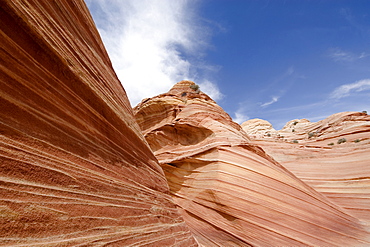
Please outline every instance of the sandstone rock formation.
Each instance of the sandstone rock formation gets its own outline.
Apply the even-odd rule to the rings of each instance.
[[[370,116],[365,113],[355,112],[343,112],[332,115],[323,120],[313,123],[306,120],[291,120],[279,133],[287,138],[287,142],[277,141],[272,139],[264,138],[255,139],[253,143],[262,146],[264,150],[301,179],[323,194],[333,202],[345,209],[348,213],[359,218],[370,225],[370,168],[369,164],[370,160]],[[295,139],[297,143],[290,143]]]
[[[123,89],[114,72],[106,52],[87,8],[82,0],[0,0],[0,184],[0,246],[187,246],[196,246],[197,244],[176,208],[168,192],[168,186],[162,170],[141,134],[132,114],[132,110]]]
[[[358,219],[299,179],[265,153],[262,149],[250,142],[246,133],[211,99],[199,90],[193,82],[183,81],[178,83],[167,93],[142,101],[134,110],[136,118],[145,137],[164,170],[173,196],[186,222],[199,242],[205,246],[366,246],[370,245],[369,236],[364,225]]]
[[[265,120],[259,119],[250,119],[241,124],[242,129],[246,132],[248,136],[252,136],[255,138],[259,137],[260,138],[267,136],[271,137],[271,135],[276,135],[277,131],[273,128],[272,124]]]
[[[293,129],[294,131],[297,127],[301,127],[302,128],[304,126],[312,124],[311,123],[309,120],[305,119],[295,119],[286,123],[284,127],[278,132],[294,132]],[[263,121],[265,121],[264,119]],[[267,120],[266,122],[268,122]]]

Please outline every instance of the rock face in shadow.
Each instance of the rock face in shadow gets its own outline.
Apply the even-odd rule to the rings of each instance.
[[[40,1],[10,0],[0,2],[0,183],[0,245],[17,246],[103,246],[198,246],[168,193],[168,186],[162,170],[143,137],[133,117],[131,108],[125,93],[113,70],[109,59],[90,15],[83,1],[76,0]]]
[[[193,82],[183,81],[178,83],[167,93],[142,101],[134,110],[136,118],[148,142],[164,170],[173,197],[186,222],[199,242],[205,246],[364,246],[369,245],[367,231],[360,221],[295,176],[269,156],[259,147],[250,142],[249,138],[239,125],[233,122],[229,116],[211,99],[199,90]]]
[[[256,138],[252,142],[261,146],[266,152],[272,156],[301,179],[323,194],[333,202],[345,209],[348,213],[370,224],[370,168],[369,164],[370,158],[370,116],[365,113],[359,112],[343,112],[332,115],[323,120],[316,122],[310,122],[307,120],[293,120],[287,123],[282,130],[278,131],[279,136],[284,136],[284,140],[273,137]]]

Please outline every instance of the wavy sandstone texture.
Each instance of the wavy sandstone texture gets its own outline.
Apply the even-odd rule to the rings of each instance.
[[[273,128],[272,124],[265,120],[259,119],[250,119],[252,120],[248,120],[241,124],[242,129],[246,132],[248,136],[253,137],[259,136],[259,137],[267,135],[273,135],[277,133],[277,131]]]
[[[368,246],[368,233],[358,219],[348,214],[340,207],[300,180],[270,157],[259,147],[251,143],[246,133],[211,99],[197,88],[193,82],[183,81],[178,83],[167,93],[143,101],[133,110],[145,137],[164,170],[174,199],[197,240],[205,246]]]
[[[197,246],[195,241],[176,208],[168,192],[168,186],[162,170],[142,136],[132,114],[132,110],[123,89],[114,72],[91,17],[83,1],[75,0],[42,1],[10,0],[0,2],[0,170],[0,246],[7,246]]]
[[[278,135],[285,137],[279,140],[274,136],[268,137],[260,133],[263,138],[256,138],[252,143],[262,146],[264,150],[301,179],[329,198],[330,200],[343,208],[349,213],[370,224],[370,116],[365,113],[355,112],[343,112],[338,113],[318,122],[312,123],[305,119],[303,120],[296,119],[287,123],[282,130],[278,131]],[[338,144],[338,141],[344,138],[346,141]],[[291,143],[294,139],[296,143]]]

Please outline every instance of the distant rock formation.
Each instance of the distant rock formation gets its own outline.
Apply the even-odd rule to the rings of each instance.
[[[286,123],[284,127],[283,127],[281,131],[288,131],[292,132],[293,129],[294,131],[297,126],[298,123],[298,126],[306,125],[312,123],[309,120],[305,119],[295,119],[293,120],[292,120]],[[268,122],[267,120],[266,122]]]
[[[0,0],[0,189],[0,246],[194,246],[198,245],[177,210],[168,192],[168,186],[162,170],[143,137],[133,117],[131,108],[124,91],[113,70],[109,59],[87,8],[82,0],[35,1],[27,0]]]
[[[369,164],[370,160],[370,116],[362,112],[343,112],[332,115],[325,119],[317,122],[310,122],[307,120],[293,120],[287,123],[283,129],[277,132],[287,138],[286,142],[278,141],[270,138],[257,138],[252,142],[262,147],[271,156],[305,182],[323,194],[333,202],[340,206],[350,214],[355,216],[370,225],[370,168]]]
[[[164,170],[172,195],[189,227],[200,244],[208,246],[365,246],[370,244],[367,239],[369,235],[361,221],[300,180],[264,152],[261,148],[250,142],[248,135],[211,99],[199,90],[195,83],[188,81],[178,82],[169,92],[142,101],[134,110],[137,121],[145,137]]]
[[[276,135],[277,131],[273,128],[272,124],[265,120],[259,119],[250,119],[241,124],[242,129],[250,136],[252,136],[261,138],[266,136],[271,137],[271,135]]]

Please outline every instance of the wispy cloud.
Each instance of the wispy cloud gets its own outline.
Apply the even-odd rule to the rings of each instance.
[[[271,98],[271,100],[265,103],[261,104],[261,107],[266,107],[272,104],[277,102],[279,99],[279,97],[275,96]]]
[[[233,121],[238,123],[239,124],[240,124],[248,120],[250,118],[245,114],[244,114],[241,112],[235,112],[234,115],[235,113],[235,118],[234,116]]]
[[[367,36],[369,33],[368,24],[367,22],[363,23],[361,22],[361,18],[360,16],[356,16],[350,8],[341,8],[339,12],[348,22],[348,23],[360,33],[363,35]]]
[[[252,105],[248,102],[238,103],[238,108],[234,112],[232,117],[233,121],[238,123],[239,124],[240,124],[246,121],[250,118],[247,112],[253,112],[253,108],[252,110],[251,107]]]
[[[212,99],[216,101],[222,99],[224,96],[220,91],[217,86],[217,85],[207,80],[205,80],[198,83],[200,87],[200,90],[205,93],[209,95]]]
[[[295,71],[294,67],[290,66],[284,71],[279,74],[272,77],[266,85],[262,88],[260,92],[263,93],[268,93],[272,90],[273,90],[277,89],[275,88],[278,87],[280,91],[283,86],[283,91],[285,91],[293,85],[296,77],[300,77]]]
[[[333,59],[334,61],[338,61],[351,62],[368,57],[370,56],[370,53],[362,52],[360,54],[352,53],[354,52],[345,51],[339,48],[333,48],[329,49],[329,57]]]
[[[370,56],[370,53],[367,53],[363,52],[357,57],[360,59],[365,58]]]
[[[279,74],[270,79],[270,83],[264,86],[258,93],[253,95],[246,100],[245,99],[239,103],[239,106],[235,112],[234,110],[234,114],[233,120],[236,122],[241,123],[251,118],[249,116],[267,119],[269,117],[265,115],[266,109],[260,109],[265,108],[277,102],[285,95],[298,79],[304,79],[304,76],[299,74],[293,66],[288,67]],[[268,101],[261,104],[260,98],[266,98],[267,96],[271,99]],[[273,96],[271,97],[271,92],[275,92]]]
[[[201,62],[201,56],[207,48],[207,41],[210,34],[209,29],[203,27],[197,15],[198,1],[188,0],[175,1],[171,0],[112,0],[108,1],[100,0],[86,0],[113,64],[115,70],[125,89],[132,104],[137,104],[141,99],[159,94],[168,91],[174,83],[186,79],[204,82],[204,91],[211,87],[213,95],[221,95],[216,85],[199,75],[199,63],[202,67],[201,70],[206,70],[213,66],[206,66]]]
[[[355,55],[352,53],[344,51],[338,48],[333,48],[329,50],[329,56],[335,61],[353,61],[355,59]]]
[[[364,80],[360,80],[353,83],[347,84],[342,85],[338,87],[330,94],[330,98],[334,99],[338,99],[349,96],[354,93],[364,91],[370,90],[370,79],[362,79]]]
[[[294,67],[292,66],[288,68],[285,74],[287,76],[289,76],[293,74],[294,72]]]

